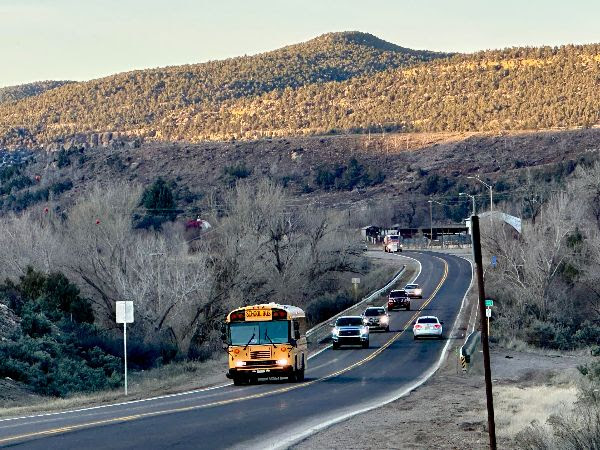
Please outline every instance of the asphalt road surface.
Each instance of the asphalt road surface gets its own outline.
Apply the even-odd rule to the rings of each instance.
[[[430,253],[404,252],[420,262],[422,269],[416,281],[424,288],[422,300],[412,300],[412,311],[391,312],[391,332],[371,333],[369,349],[350,347],[337,350],[328,349],[309,359],[305,382],[296,384],[266,380],[256,385],[235,387],[230,385],[162,398],[62,413],[0,420],[0,445],[31,449],[206,448],[249,448],[286,447],[311,432],[359,411],[375,407],[392,400],[409,390],[435,368],[448,339],[414,341],[411,330],[413,320],[420,315],[437,315],[444,323],[444,335],[449,335],[471,281],[471,267],[468,261],[454,256]],[[381,254],[384,258],[399,258],[399,255]]]

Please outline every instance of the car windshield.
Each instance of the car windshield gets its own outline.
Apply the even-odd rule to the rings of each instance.
[[[419,318],[417,322],[419,323],[434,324],[438,323],[438,320],[435,318]]]
[[[350,326],[361,326],[362,324],[362,319],[359,317],[342,317],[337,319],[336,324],[337,327]]]
[[[364,315],[367,316],[376,316],[383,315],[385,314],[385,310],[382,308],[368,308],[370,309],[366,309]]]
[[[391,298],[404,297],[406,296],[406,292],[403,290],[395,290],[390,293],[390,296]]]
[[[417,289],[419,286],[416,284],[408,284],[407,286],[406,284],[406,289]]]
[[[395,242],[399,240],[399,236],[395,235],[396,236],[390,236],[390,240]]]
[[[263,344],[270,344],[287,343],[289,340],[289,321],[269,321],[267,322],[252,322],[232,323],[230,326],[230,333],[231,345]]]

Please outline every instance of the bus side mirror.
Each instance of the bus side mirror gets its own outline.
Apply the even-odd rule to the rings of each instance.
[[[227,343],[228,342],[224,342],[222,343],[222,347],[224,350],[228,350],[228,346],[229,347]]]

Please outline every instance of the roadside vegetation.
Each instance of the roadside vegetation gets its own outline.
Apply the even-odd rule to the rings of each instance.
[[[350,277],[373,272],[364,278],[365,290],[392,277],[390,268],[375,268],[363,257],[358,236],[348,226],[343,215],[311,208],[293,207],[281,185],[266,180],[255,185],[239,182],[228,191],[217,212],[207,212],[213,227],[189,241],[183,225],[173,221],[177,207],[172,184],[160,178],[146,188],[121,184],[95,187],[82,195],[68,211],[57,211],[51,208],[14,213],[1,218],[0,257],[0,301],[6,313],[0,320],[12,324],[0,345],[0,376],[23,382],[37,393],[57,396],[115,388],[122,383],[122,335],[115,322],[115,301],[134,300],[136,321],[129,329],[129,361],[133,370],[157,368],[174,361],[205,360],[220,354],[220,327],[226,313],[238,306],[271,301],[294,304],[310,310],[311,322],[322,320],[354,301],[349,282]]]
[[[583,376],[577,383],[577,399],[573,405],[563,406],[562,411],[555,412],[543,423],[536,421],[515,435],[515,443],[517,448],[528,450],[562,449],[569,450],[577,450],[596,449],[600,447],[600,362],[596,361],[578,368]]]

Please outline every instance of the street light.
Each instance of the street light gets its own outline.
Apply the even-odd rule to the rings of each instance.
[[[489,189],[490,195],[490,212],[494,211],[493,210],[493,187],[482,180],[480,179],[478,175],[476,176],[470,176],[466,177],[469,179],[473,179],[478,181],[484,185]]]
[[[472,200],[472,215],[475,216],[476,214],[476,203],[475,196],[470,194],[461,192],[460,194],[459,192],[459,197],[462,196],[467,196],[471,198]]]
[[[432,204],[435,203],[440,205],[445,206],[444,204],[432,199],[429,199],[428,201],[430,208],[430,247],[433,240],[432,221]],[[442,249],[443,247],[443,233],[442,235]]]

